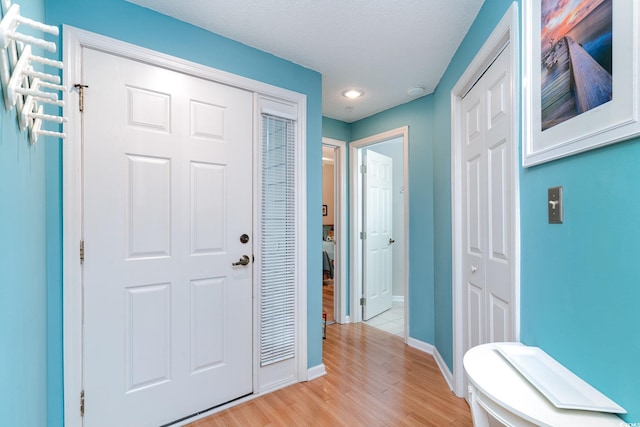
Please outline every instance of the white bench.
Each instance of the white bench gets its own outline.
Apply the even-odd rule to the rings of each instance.
[[[474,426],[479,427],[496,426],[494,419],[507,426],[528,426],[575,427],[604,426],[619,427],[625,424],[621,418],[610,412],[625,413],[625,410],[580,379],[538,348],[525,346],[518,343],[490,343],[471,348],[464,356],[464,366],[469,382],[469,397]],[[584,409],[568,409],[557,406],[572,408],[580,407]],[[541,390],[551,398],[545,397]]]

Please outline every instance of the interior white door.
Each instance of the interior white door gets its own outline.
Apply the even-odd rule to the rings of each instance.
[[[364,271],[363,286],[363,293],[365,297],[365,303],[363,309],[363,319],[368,320],[392,307],[393,244],[392,191],[393,163],[392,158],[367,149],[366,156],[366,173],[364,173],[364,226],[365,234],[363,244],[363,267]]]
[[[82,72],[86,88],[83,121],[83,228],[86,256],[83,272],[84,302],[83,359],[83,379],[85,394],[85,426],[161,426],[252,392],[252,265],[231,265],[244,255],[252,258],[252,243],[241,244],[240,235],[252,235],[252,93],[151,65],[86,48],[83,52]]]
[[[510,50],[507,46],[482,77],[462,100],[462,127],[463,137],[462,160],[462,204],[463,220],[462,229],[463,261],[462,268],[464,285],[463,300],[465,317],[464,338],[464,351],[482,343],[513,340],[515,316],[513,307],[515,291],[514,274],[514,251],[515,241],[513,221],[515,198],[512,180],[514,164],[512,133],[512,103],[511,80],[509,73]]]

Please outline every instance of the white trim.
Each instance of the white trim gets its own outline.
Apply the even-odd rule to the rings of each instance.
[[[461,108],[462,98],[486,70],[507,44],[511,50],[511,89],[515,100],[512,104],[512,119],[514,206],[514,264],[514,274],[513,281],[515,289],[514,300],[514,332],[516,341],[520,336],[520,223],[519,200],[519,157],[518,153],[519,129],[519,71],[520,49],[519,43],[518,10],[517,2],[513,2],[509,9],[488,38],[451,92],[451,115],[452,137],[451,149],[452,215],[452,274],[453,296],[453,390],[457,396],[462,397],[466,394],[464,390],[463,345],[462,274],[462,238],[461,234],[462,224],[462,200],[460,176],[461,172],[460,160],[461,134],[460,126]]]
[[[307,312],[307,264],[308,242],[307,209],[307,119],[306,114],[307,110],[306,95],[297,94],[296,98],[290,100],[297,104],[298,114],[297,121],[298,131],[296,138],[299,148],[296,154],[296,182],[297,186],[296,191],[297,195],[296,202],[296,221],[298,226],[297,233],[297,262],[298,294],[296,311],[297,325],[297,336],[298,348],[297,359],[298,363],[297,370],[298,381],[306,381],[308,377],[308,358],[307,353],[308,349]],[[283,96],[282,92],[279,97]]]
[[[441,373],[448,385],[450,390],[453,390],[453,375],[436,347],[430,344],[423,341],[418,340],[414,338],[408,338],[407,341],[407,345],[421,351],[431,355],[435,361]]]
[[[308,368],[307,379],[308,377],[307,381],[311,381],[326,375],[327,373],[326,368],[324,364],[320,364],[310,368]]]
[[[306,314],[307,294],[307,287],[303,285],[307,280],[306,262],[303,269],[299,260],[304,257],[306,261],[307,245],[306,168],[306,130],[304,121],[306,114],[306,102],[292,102],[271,96],[255,93],[254,98],[255,111],[261,113],[296,121],[296,164],[296,195],[297,202],[296,229],[298,233],[296,240],[297,261],[296,266],[297,299],[295,312],[297,329],[296,338],[296,361],[285,361],[264,367],[260,366],[259,357],[254,358],[254,393],[261,393],[281,388],[283,383],[292,384],[290,378],[299,381],[307,381],[307,318]],[[257,314],[260,306],[259,263],[254,262],[254,325],[254,348],[258,349],[260,344],[259,330],[260,320]],[[254,203],[256,214],[254,218],[254,243],[261,241],[262,237],[260,229],[259,204],[262,198],[259,174],[257,172],[254,176]],[[256,113],[254,120],[254,169],[261,167],[256,160],[261,158],[262,142],[262,118]],[[256,259],[260,259],[259,247],[257,243],[254,249]],[[291,365],[297,361],[297,365]]]
[[[434,351],[433,355],[434,359],[440,370],[449,388],[453,391],[454,387],[453,386],[453,375],[438,350],[434,346]]]
[[[253,394],[263,395],[289,386],[300,382],[293,373],[291,368],[292,364],[289,364],[283,369],[265,369],[257,374],[258,380],[258,387],[253,389]],[[282,371],[286,371],[290,374],[285,377],[282,377]],[[270,366],[274,367],[275,365]]]
[[[409,346],[419,350],[430,355],[434,354],[435,347],[431,344],[422,341],[414,338],[408,338],[407,343]]]
[[[403,296],[392,296],[392,301],[395,302],[400,302],[404,303],[405,299],[405,297]]]
[[[359,236],[362,217],[360,210],[358,208],[362,203],[361,191],[356,190],[362,186],[362,180],[360,176],[360,165],[362,161],[360,154],[360,150],[351,143],[349,147],[350,166],[349,170],[350,194],[350,207],[349,211],[350,215],[350,263],[351,267],[350,272],[350,316],[353,323],[357,323],[362,321],[362,310],[359,301],[361,297],[362,269],[362,261],[361,257],[362,249],[362,243]]]
[[[337,219],[334,226],[336,245],[336,252],[335,256],[337,267],[334,272],[334,281],[335,301],[336,321],[342,324],[347,323],[347,309],[346,305],[347,297],[347,253],[348,249],[347,244],[347,191],[347,157],[346,142],[338,140],[322,137],[322,144],[336,149],[335,168],[336,179],[335,186],[336,191],[334,196],[335,202],[335,211]]]
[[[78,260],[79,244],[83,237],[81,224],[82,212],[81,152],[80,143],[82,135],[81,116],[77,108],[78,102],[77,91],[71,90],[65,94],[65,104],[62,115],[70,120],[63,126],[67,137],[63,145],[63,192],[63,312],[64,416],[64,426],[80,426],[84,423],[77,408],[83,385],[82,370],[82,327],[83,305],[82,288],[82,270]],[[81,76],[81,46],[67,27],[63,27],[63,86],[72,89],[77,77]]]
[[[97,34],[64,25],[63,30],[63,83],[70,91],[65,96],[64,116],[70,118],[64,129],[67,135],[63,150],[63,295],[63,325],[64,393],[65,425],[71,427],[83,425],[78,409],[78,402],[83,383],[82,374],[82,270],[79,260],[79,243],[82,238],[82,193],[81,156],[82,118],[77,108],[78,102],[77,91],[72,87],[77,83],[81,83],[81,48],[86,47],[156,65],[179,72],[246,90],[287,103],[296,105],[299,145],[297,161],[297,189],[298,193],[297,220],[299,229],[297,270],[299,286],[296,311],[298,315],[297,332],[297,381],[305,381],[308,375],[307,366],[307,287],[307,223],[306,164],[306,95],[191,62]]]
[[[351,297],[350,313],[353,323],[362,322],[362,311],[359,303],[362,292],[362,242],[359,236],[361,230],[362,216],[359,208],[362,204],[362,177],[360,173],[361,155],[361,149],[367,146],[382,142],[399,137],[403,137],[403,183],[405,192],[404,197],[404,237],[403,242],[404,246],[405,260],[403,268],[405,269],[404,292],[406,302],[404,312],[404,340],[406,344],[410,335],[409,320],[410,316],[408,302],[410,297],[408,284],[409,280],[409,202],[410,196],[409,177],[409,130],[407,125],[349,143],[350,167],[350,187],[351,191],[350,204],[350,258],[351,272],[350,291]]]
[[[453,375],[447,366],[444,360],[438,351],[436,347],[431,344],[412,338],[408,338],[407,343],[409,346],[417,349],[427,354],[432,355],[436,363],[442,374],[450,389],[453,390]]]

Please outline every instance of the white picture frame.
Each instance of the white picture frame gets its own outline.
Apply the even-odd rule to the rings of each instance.
[[[604,0],[598,6],[611,1],[611,21],[612,25],[611,38],[611,96],[610,101],[605,102],[555,124],[549,125],[549,119],[544,122],[547,127],[543,130],[542,84],[543,66],[543,59],[549,64],[548,49],[543,58],[541,32],[541,12],[542,0],[523,0],[522,25],[523,30],[522,113],[522,127],[523,131],[522,160],[523,168],[543,163],[628,139],[640,133],[639,109],[640,93],[640,84],[638,80],[640,40],[639,19],[639,0]],[[575,46],[575,43],[565,42],[563,37],[563,43],[567,46]],[[543,0],[547,2],[561,3],[561,0]],[[545,76],[548,72],[548,68],[544,70]],[[593,7],[589,14],[597,9]],[[573,12],[582,11],[576,8]]]

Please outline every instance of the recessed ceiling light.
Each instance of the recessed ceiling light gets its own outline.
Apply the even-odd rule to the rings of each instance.
[[[357,89],[351,89],[346,91],[342,92],[342,95],[350,99],[356,99],[360,97],[364,94],[364,91]]]
[[[415,97],[423,95],[425,92],[425,88],[422,86],[416,86],[412,87],[407,90],[407,94],[413,97]]]

